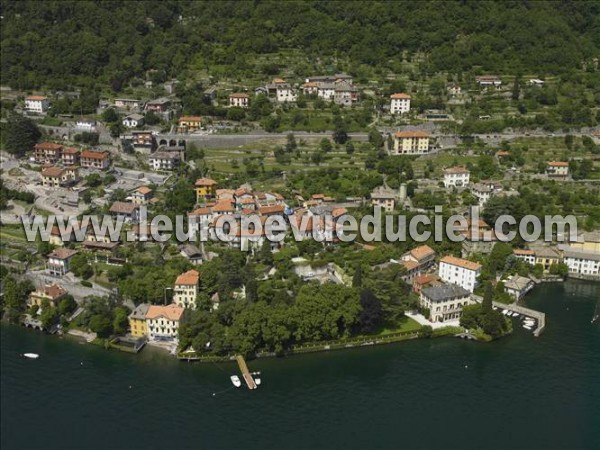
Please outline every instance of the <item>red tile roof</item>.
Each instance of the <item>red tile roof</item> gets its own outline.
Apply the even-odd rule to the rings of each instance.
[[[146,316],[146,320],[156,319],[161,317],[165,317],[167,319],[171,321],[179,321],[184,311],[184,308],[183,308],[173,304],[165,306],[155,305],[151,305],[148,309]]]
[[[190,270],[178,276],[175,282],[175,285],[197,285],[199,280],[199,276],[200,276],[199,272],[195,270]]]
[[[482,267],[480,264],[467,260],[459,258],[452,256],[446,256],[441,259],[440,263],[442,262],[456,266],[471,270],[478,270]]]
[[[198,179],[195,183],[195,186],[213,186],[217,184],[217,182],[216,181],[209,178],[200,178],[202,179]]]
[[[110,153],[106,152],[100,152],[89,150],[84,150],[81,154],[81,158],[94,159],[103,160],[108,158]]]
[[[399,132],[395,133],[395,137],[400,138],[424,138],[429,137],[428,133],[424,131],[420,131],[416,130],[418,131],[407,131]]]
[[[403,93],[395,93],[390,96],[391,99],[411,99],[411,97],[409,94]]]

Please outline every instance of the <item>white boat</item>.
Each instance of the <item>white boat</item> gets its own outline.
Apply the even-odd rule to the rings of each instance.
[[[525,325],[522,327],[528,330],[531,330],[533,327],[529,325]]]
[[[34,359],[40,358],[39,357],[39,355],[35,353],[24,353],[23,356],[27,358]]]
[[[238,376],[236,375],[232,375],[230,378],[234,386],[238,388],[241,387],[241,382]]]
[[[256,385],[259,386],[261,383],[261,379],[259,378],[255,378],[254,380]]]
[[[513,312],[513,316],[515,317],[519,317],[520,315],[520,314],[515,312],[514,314]]]

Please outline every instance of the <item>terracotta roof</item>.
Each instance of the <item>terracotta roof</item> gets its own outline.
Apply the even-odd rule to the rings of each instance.
[[[336,218],[341,216],[347,213],[349,211],[345,208],[341,207],[339,208],[334,208],[332,211],[332,217]]]
[[[48,98],[45,96],[34,95],[26,97],[26,100],[37,101],[45,100]]]
[[[106,152],[100,152],[89,150],[84,150],[81,154],[81,158],[96,159],[103,160],[108,158],[110,153]]]
[[[403,93],[395,93],[390,96],[391,99],[411,99],[411,97],[409,94]]]
[[[433,249],[426,245],[422,245],[411,250],[410,253],[414,258],[420,261],[421,260],[425,258],[430,256],[435,255],[435,251]]]
[[[202,121],[202,117],[200,116],[183,116],[179,118],[179,122],[186,121]]]
[[[235,209],[232,201],[228,200],[224,199],[226,200],[221,200],[216,203],[213,208],[213,212],[219,213],[226,212],[231,212],[235,211]]]
[[[73,256],[78,253],[76,250],[69,249],[65,248],[59,248],[54,250],[47,256],[50,258],[63,259],[67,259]]]
[[[240,204],[244,205],[253,204],[255,203],[255,200],[252,198],[244,198],[240,199]]]
[[[413,284],[417,284],[422,285],[430,283],[439,280],[439,276],[438,276],[434,274],[422,274],[424,275],[419,275],[414,278],[413,280]]]
[[[146,194],[148,194],[152,192],[152,189],[147,186],[142,186],[138,188],[137,187],[136,192],[138,192],[145,195]]]
[[[402,261],[401,264],[405,267],[407,271],[409,271],[418,267],[419,265],[417,262],[413,261]]]
[[[407,131],[399,132],[395,133],[395,137],[400,138],[424,138],[429,137],[428,133],[424,131],[420,131],[416,130],[417,131]]]
[[[513,254],[518,255],[523,255],[534,256],[535,254],[536,253],[532,250],[526,249],[514,249],[513,252]]]
[[[197,285],[199,280],[199,276],[200,276],[199,272],[195,270],[190,270],[178,276],[175,282],[175,285]]]
[[[216,189],[216,193],[217,197],[226,195],[230,195],[233,196],[235,192],[235,190],[231,189]]]
[[[51,166],[43,169],[41,173],[42,177],[57,177],[61,176],[64,170],[63,168],[55,166]]]
[[[201,207],[193,211],[188,214],[190,216],[200,216],[207,215],[211,214],[211,209],[208,207]]]
[[[251,195],[251,191],[246,188],[240,187],[234,191],[234,195],[237,197],[244,195]]]
[[[566,162],[562,162],[552,161],[547,163],[548,166],[557,167],[568,167],[570,163]]]
[[[262,215],[272,214],[279,213],[283,213],[285,209],[285,205],[273,205],[269,206],[260,207],[258,212]]]
[[[444,170],[444,173],[451,174],[470,173],[470,172],[466,167],[462,166],[456,166],[454,167],[450,167]]]
[[[59,150],[63,148],[63,146],[59,144],[47,142],[43,142],[41,143],[35,144],[35,149],[46,150]]]
[[[67,294],[67,291],[61,286],[57,284],[50,284],[52,285],[47,285],[42,289],[43,295],[44,295],[54,300],[59,298]]]
[[[233,93],[228,96],[231,98],[249,98],[249,95],[245,93]]]
[[[498,151],[496,154],[497,157],[501,157],[510,156],[511,154],[510,152],[506,151]]]
[[[216,181],[209,178],[200,178],[202,179],[198,179],[195,183],[195,186],[213,186],[217,184],[217,182]]]
[[[480,264],[467,260],[451,256],[446,256],[441,259],[440,263],[442,262],[456,266],[471,270],[478,270],[482,267]]]
[[[132,214],[138,207],[138,205],[131,203],[125,202],[115,201],[111,206],[109,211],[112,213],[117,213]]]
[[[174,321],[179,321],[184,311],[184,308],[183,308],[173,304],[165,306],[155,305],[151,305],[148,309],[146,316],[146,320],[156,319],[162,317],[166,318],[167,320]]]
[[[63,150],[63,154],[75,154],[79,153],[79,149],[72,147],[65,147]]]

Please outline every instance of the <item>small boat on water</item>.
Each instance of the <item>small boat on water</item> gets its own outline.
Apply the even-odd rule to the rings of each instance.
[[[519,313],[515,312],[513,313],[513,317],[518,317],[521,315]]]
[[[233,385],[237,388],[241,387],[241,382],[238,376],[236,375],[232,375],[230,378]]]
[[[528,330],[532,330],[530,329],[534,328],[530,325],[523,325],[523,329],[524,328]]]
[[[254,380],[256,385],[259,386],[261,383],[261,379],[259,378],[255,378]]]
[[[30,359],[35,359],[39,358],[39,355],[35,353],[24,353],[23,356]]]

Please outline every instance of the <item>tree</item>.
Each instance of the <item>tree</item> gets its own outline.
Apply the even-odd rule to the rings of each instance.
[[[161,122],[161,118],[153,111],[148,111],[145,115],[144,120],[146,124],[151,126],[159,124]]]
[[[371,128],[369,132],[368,138],[371,145],[376,148],[380,148],[383,147],[384,141],[384,139],[381,133],[375,128]]]
[[[41,133],[38,127],[31,119],[18,115],[11,115],[8,119],[4,133],[4,143],[6,150],[10,153],[21,157],[25,152],[31,150],[41,137]]]
[[[112,327],[115,334],[126,334],[128,327],[128,318],[129,312],[124,306],[120,306],[114,309],[113,316],[113,320]]]
[[[101,176],[97,173],[92,173],[85,178],[86,185],[92,188],[100,186],[102,182]]]
[[[348,141],[346,144],[346,152],[348,155],[352,155],[353,154],[355,150],[354,146],[351,141]]]
[[[109,337],[112,332],[112,327],[110,319],[104,315],[100,314],[95,314],[90,318],[89,325],[89,329],[93,332],[97,333],[98,337],[103,338]]]
[[[517,101],[519,100],[520,94],[520,77],[518,74],[515,78],[513,86],[512,95],[512,100]]]
[[[362,287],[362,282],[363,276],[362,272],[362,268],[359,264],[355,270],[355,271],[352,282],[352,286],[356,288],[358,288]]]
[[[294,151],[297,147],[297,145],[294,134],[290,133],[287,136],[286,150],[287,152],[291,152]]]
[[[344,144],[349,140],[348,132],[348,128],[346,123],[340,116],[336,116],[334,120],[335,124],[335,129],[332,136],[335,143],[340,144]]]
[[[102,120],[106,123],[113,123],[119,121],[119,116],[116,112],[114,108],[107,108],[102,114]]]
[[[40,316],[40,320],[44,329],[48,330],[50,328],[55,324],[58,318],[58,312],[56,308],[50,306],[48,302],[42,304],[42,312]]]
[[[61,315],[67,315],[73,313],[77,307],[77,304],[74,299],[72,295],[66,295],[60,302],[59,301],[58,310]]]
[[[331,151],[333,148],[332,144],[330,140],[326,138],[324,138],[320,141],[319,148],[321,151],[326,153]]]
[[[109,130],[111,137],[116,138],[120,136],[123,133],[125,129],[122,123],[120,122],[115,122],[110,125]]]
[[[383,318],[383,311],[381,303],[377,297],[369,289],[365,289],[361,292],[360,299],[360,304],[362,308],[358,319],[361,333],[372,333],[381,325]]]
[[[70,266],[72,271],[74,275],[80,278],[87,279],[93,275],[93,269],[88,263],[87,257],[80,252],[72,257]]]
[[[493,311],[492,305],[493,303],[493,287],[490,281],[486,285],[485,291],[482,302],[482,309],[484,313],[489,313],[487,312]]]
[[[567,149],[572,150],[573,148],[574,140],[574,136],[570,134],[566,134],[564,138],[564,142],[567,148]]]

